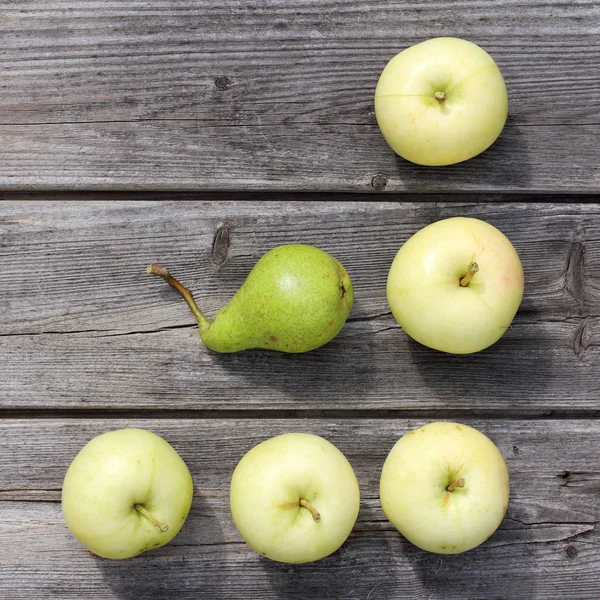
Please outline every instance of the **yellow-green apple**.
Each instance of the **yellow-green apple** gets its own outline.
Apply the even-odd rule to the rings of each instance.
[[[175,449],[161,437],[147,430],[130,428],[107,432],[96,437],[86,444],[72,462],[64,479],[62,495],[62,509],[66,524],[75,537],[92,552],[104,558],[115,559],[128,558],[165,545],[175,537],[183,525],[190,510],[193,494],[193,484],[189,470]]]
[[[508,97],[503,77],[491,56],[476,44],[457,38],[446,37],[431,39],[407,48],[389,61],[380,76],[375,93],[375,113],[382,134],[393,150],[405,159],[421,165],[437,166],[453,164],[469,159],[484,151],[498,138],[506,122],[508,109]]]
[[[230,506],[234,523],[247,544],[257,552],[273,560],[288,563],[304,563],[318,560],[336,551],[348,537],[357,519],[359,508],[359,486],[351,465],[339,449],[322,437],[304,433],[287,433],[269,439],[252,448],[239,462],[232,476],[230,492]]]
[[[385,515],[404,537],[420,548],[432,552],[444,554],[460,553],[476,547],[489,538],[501,523],[507,508],[509,496],[509,475],[502,455],[493,442],[477,429],[461,424],[449,422],[434,422],[409,432],[399,439],[390,452],[383,467],[380,483],[380,498]]]
[[[473,353],[484,349],[499,340],[511,323],[521,303],[524,287],[523,269],[517,252],[504,234],[490,224],[475,218],[455,217],[433,223],[420,230],[403,244],[392,263],[387,279],[387,298],[394,317],[408,335],[422,344],[444,352],[460,354]]]

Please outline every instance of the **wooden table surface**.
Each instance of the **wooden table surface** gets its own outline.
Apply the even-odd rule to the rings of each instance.
[[[600,597],[600,159],[600,4],[595,0],[378,1],[358,0],[52,0],[4,0],[0,14],[0,599],[206,600],[591,600]],[[524,300],[512,326],[498,343],[481,353],[464,357],[438,353],[409,340],[392,317],[385,295],[387,272],[398,249],[410,235],[431,222],[455,215],[479,217],[502,229],[522,258],[526,281]],[[373,90],[385,62],[408,45],[442,34],[468,38],[490,51],[505,76],[510,101],[508,122],[499,140],[481,156],[449,168],[416,167],[393,155],[378,130],[373,111]],[[511,475],[511,499],[504,522],[488,542],[464,555],[442,556],[421,551],[402,538],[383,516],[378,497],[379,475],[387,453],[406,430],[433,420],[454,420],[478,427],[499,446]],[[325,435],[345,453],[355,469],[361,489],[361,509],[355,529],[339,551],[317,563],[293,566],[268,561],[245,546],[229,515],[228,484],[238,459],[257,442],[290,430]],[[61,517],[60,494],[65,471],[81,447],[98,433],[125,426],[145,427],[167,438],[188,464],[196,486],[192,510],[182,531],[171,544],[128,561],[111,561],[92,556],[70,535]],[[273,246],[293,242],[314,244],[336,256],[351,273],[357,299],[342,334],[322,349],[296,356],[259,350],[220,356],[202,346],[192,314],[172,289],[144,272],[150,262],[164,262],[191,290],[209,317],[232,296],[258,258]]]

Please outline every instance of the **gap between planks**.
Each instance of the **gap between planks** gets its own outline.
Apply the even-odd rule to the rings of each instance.
[[[412,409],[346,409],[223,409],[134,409],[130,408],[120,409],[54,409],[42,408],[38,409],[0,408],[0,420],[21,420],[82,419],[123,419],[144,421],[149,420],[207,420],[240,419],[251,420],[304,419],[341,419],[345,420],[358,419],[387,420],[397,419],[444,420],[473,419],[502,420],[507,421],[600,420],[600,406],[597,410],[569,409],[530,411],[511,409],[510,415],[504,410],[431,409],[420,411]]]

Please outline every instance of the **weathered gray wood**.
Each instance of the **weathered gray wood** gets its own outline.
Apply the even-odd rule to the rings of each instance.
[[[80,31],[68,45],[57,47],[45,17],[45,29],[38,33],[32,19],[24,19],[18,37],[15,26],[4,34],[10,45],[2,49],[4,65],[13,62],[1,89],[6,92],[0,105],[1,125],[27,125],[95,122],[204,120],[208,125],[259,126],[291,125],[303,122],[364,125],[373,110],[374,83],[387,60],[407,46],[424,38],[422,34],[382,32],[378,23],[353,24],[360,29],[341,38],[339,31],[325,48],[320,41],[306,39],[298,29],[288,44],[269,36],[257,40],[251,32],[237,34],[253,40],[212,38],[203,27],[204,40],[197,40],[185,51],[180,46],[184,44],[183,15],[172,15],[179,23],[181,39],[162,34],[144,56],[139,45],[124,45],[114,53],[108,51],[122,33],[117,24],[97,23],[97,11],[86,18],[92,29]],[[593,98],[600,90],[597,68],[600,46],[596,36],[583,35],[584,27],[576,35],[531,37],[514,32],[503,38],[478,34],[477,41],[497,60],[511,92],[510,121],[524,126],[549,125],[596,124],[600,116],[594,102],[576,102],[577,85]],[[58,56],[39,60],[39,46],[26,46],[26,32],[49,45]],[[85,45],[95,45],[96,55],[85,54]],[[63,17],[55,17],[55,26],[69,26]],[[544,23],[527,23],[527,28],[547,27]],[[135,17],[131,27],[147,27]],[[169,85],[168,93],[160,93],[159,85]],[[404,20],[405,10],[393,16]],[[102,94],[99,99],[92,96],[95,89]],[[288,26],[298,28],[296,17]],[[327,9],[326,1],[314,9]],[[426,3],[425,9],[441,10]],[[231,20],[218,26],[231,27]],[[64,62],[70,60],[67,73]]]
[[[67,420],[17,420],[0,422],[0,597],[13,600],[37,598],[175,598],[270,599],[340,598],[365,600],[510,598],[514,600],[549,600],[590,599],[600,596],[598,542],[600,472],[596,461],[599,421],[468,421],[491,437],[505,457],[511,477],[511,498],[507,515],[498,531],[483,545],[467,554],[443,557],[421,551],[402,539],[384,517],[378,499],[379,474],[388,451],[402,434],[423,422],[400,420],[215,420]],[[290,431],[305,431],[325,436],[342,450],[353,465],[361,487],[361,511],[354,531],[340,551],[318,563],[300,566],[281,565],[259,557],[244,544],[231,521],[228,505],[228,481],[237,461],[253,445],[273,435]],[[139,425],[162,435],[175,446],[189,466],[196,488],[191,514],[181,533],[169,546],[128,561],[112,562],[93,557],[66,531],[60,511],[60,490],[66,469],[82,445],[101,431]]]
[[[134,410],[286,410],[326,415],[330,412],[374,410],[428,415],[441,410],[443,414],[540,416],[552,414],[599,415],[600,319],[594,318],[548,321],[520,319],[497,345],[475,356],[447,356],[420,346],[400,333],[391,316],[373,321],[350,323],[340,337],[326,347],[302,356],[258,351],[223,356],[205,351],[194,327],[152,333],[107,335],[100,333],[21,335],[2,338],[0,370],[0,406],[4,409],[38,410],[63,409],[86,411],[93,409]]]
[[[472,202],[480,197],[471,195],[465,203],[455,196],[434,196],[427,202],[414,202],[422,196],[407,196],[404,202],[352,202],[353,196],[342,196],[344,202],[313,196],[310,201],[267,202],[278,196],[253,196],[252,202],[237,193],[219,197],[220,202],[180,202],[177,195],[158,196],[162,201],[132,202],[129,195],[94,196],[115,201],[81,202],[89,198],[88,194],[49,195],[47,202],[11,195],[0,206],[0,232],[3,256],[0,284],[5,303],[2,333],[74,332],[92,330],[108,334],[147,331],[195,322],[184,303],[158,279],[147,276],[144,268],[151,262],[162,262],[192,290],[200,307],[212,314],[232,296],[260,256],[278,244],[302,242],[316,245],[335,255],[348,269],[356,288],[356,302],[350,317],[362,320],[389,313],[385,292],[388,270],[398,249],[412,234],[433,221],[459,215],[483,219],[497,226],[508,236],[520,254],[526,277],[526,292],[521,311],[545,318],[583,317],[597,314],[600,284],[600,195],[595,203],[581,204],[583,197],[572,197],[570,203],[525,203],[529,196],[513,197],[513,202],[500,203],[502,196],[486,196],[486,202]]]
[[[64,2],[12,2],[0,8],[0,165],[0,185],[8,189],[91,188],[116,189],[249,189],[435,191],[494,190],[597,191],[600,181],[595,145],[600,132],[596,98],[600,89],[598,76],[600,12],[594,0],[566,4],[558,0],[470,2],[366,2],[322,0],[316,2],[206,1]],[[385,143],[376,126],[372,99],[377,79],[385,63],[400,50],[423,39],[443,35],[461,36],[481,44],[497,61],[506,79],[510,98],[510,119],[500,140],[482,156],[450,169],[422,169],[398,159]]]
[[[0,358],[0,408],[11,409],[244,410],[248,409],[332,411],[373,409],[423,414],[441,410],[448,414],[497,415],[598,414],[600,331],[600,208],[599,204],[451,203],[310,203],[178,202],[173,198],[164,202],[66,203],[13,201],[0,204],[3,265],[0,274],[2,310]],[[494,347],[473,356],[449,356],[429,350],[412,341],[398,328],[389,310],[385,293],[386,276],[396,251],[411,234],[432,221],[457,214],[483,218],[502,229],[520,252],[526,275],[526,290],[521,310],[506,335]],[[199,304],[211,316],[235,292],[257,259],[271,247],[287,242],[306,242],[322,247],[341,260],[352,276],[357,297],[348,323],[335,341],[313,353],[291,356],[259,350],[224,356],[207,351],[198,337],[193,319],[182,299],[162,281],[144,274],[147,263],[161,261],[193,291]]]
[[[560,127],[533,126],[525,128],[508,127],[493,147],[477,158],[448,168],[417,167],[399,159],[387,146],[374,125],[355,126],[334,123],[325,125],[301,124],[296,127],[257,128],[221,126],[209,127],[194,121],[121,123],[42,125],[32,127],[0,126],[0,136],[6,142],[0,155],[4,168],[0,186],[10,190],[68,190],[72,189],[145,190],[244,189],[249,190],[346,191],[441,192],[533,191],[596,192],[600,185],[600,169],[595,156],[600,127],[595,125]]]
[[[7,1],[0,6],[0,209],[0,600],[29,600],[33,598],[318,600],[589,599],[600,597],[598,428],[600,381],[600,196],[584,206],[584,196],[533,196],[531,192],[599,192],[599,123],[600,7],[595,0],[459,1],[249,0]],[[459,214],[480,217],[502,228],[520,252],[526,272],[526,294],[518,316],[502,342],[470,358],[441,355],[408,340],[393,321],[385,297],[385,279],[394,254],[408,235],[434,220]],[[418,168],[395,157],[378,132],[371,102],[377,78],[386,61],[405,46],[438,35],[456,35],[478,42],[497,59],[511,96],[509,121],[498,142],[480,157],[446,170]],[[511,504],[499,531],[482,547],[462,556],[442,557],[422,552],[403,540],[381,514],[377,481],[386,454],[398,437],[424,420],[465,419],[496,441],[511,471]],[[338,553],[314,565],[286,566],[260,559],[242,542],[231,521],[228,506],[228,479],[242,453],[264,438],[295,429],[321,434],[342,448],[355,468],[362,488],[362,507],[354,533]],[[83,444],[102,431],[125,426],[147,427],[168,438],[193,471],[196,495],[187,526],[170,546],[130,561],[115,563],[90,556],[67,532],[60,513],[60,489],[67,466]],[[286,241],[316,244],[336,255],[351,271],[358,298],[340,338],[312,354],[293,356],[257,351],[224,357],[203,349],[185,304],[164,283],[143,273],[147,262],[163,260],[192,291],[210,316],[234,293],[260,254]],[[102,195],[89,193],[14,195],[9,189],[163,189],[163,193]],[[399,192],[386,203],[366,203],[367,195],[291,196],[281,190]],[[226,190],[219,194],[173,194],[177,190]]]

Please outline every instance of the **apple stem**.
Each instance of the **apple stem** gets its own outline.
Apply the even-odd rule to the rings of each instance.
[[[437,101],[441,103],[441,102],[445,101],[447,97],[445,92],[441,91],[437,91],[436,93],[435,91],[434,97]]]
[[[479,270],[479,266],[477,262],[473,261],[468,264],[467,269],[467,273],[461,278],[460,282],[460,286],[464,287],[468,286],[468,285],[472,278]]]
[[[154,517],[140,504],[135,504],[134,507],[137,511],[145,517],[155,526],[163,533],[166,533],[170,527],[165,523],[161,522]]]
[[[448,492],[452,492],[455,488],[464,488],[465,483],[465,479],[464,478],[460,478],[449,485],[446,489]]]
[[[305,508],[310,511],[315,522],[319,522],[321,518],[320,514],[309,502],[302,498],[299,501],[299,505]]]
[[[156,264],[152,264],[147,267],[146,272],[149,274],[157,275],[163,278],[168,284],[179,292],[186,302],[197,320],[201,331],[203,334],[210,326],[211,322],[202,314],[197,305],[190,290],[183,286],[178,280],[171,276],[167,268],[162,265]]]

